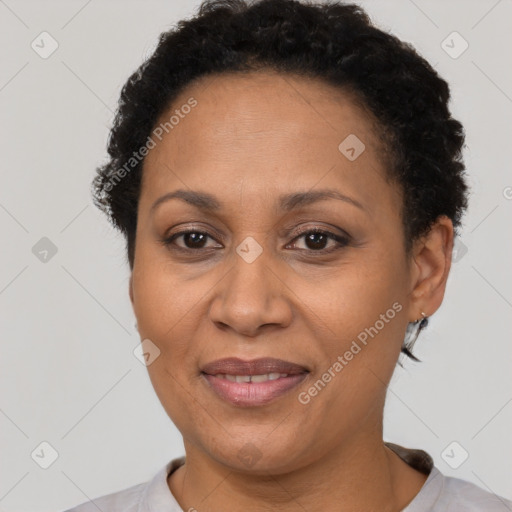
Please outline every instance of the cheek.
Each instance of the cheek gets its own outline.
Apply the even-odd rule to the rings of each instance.
[[[392,255],[381,252],[379,257],[362,257],[339,269],[313,290],[302,292],[304,297],[310,297],[305,311],[311,310],[307,323],[315,325],[317,342],[322,348],[316,378],[320,378],[330,369],[337,376],[330,387],[330,399],[343,406],[354,408],[367,407],[369,398],[380,394],[392,375],[399,355],[407,323],[406,312],[407,286],[400,254]]]
[[[330,432],[335,439],[340,429],[351,428],[347,423],[347,410],[353,422],[360,424],[369,415],[378,413],[384,402],[387,385],[393,373],[399,355],[406,323],[403,288],[390,271],[384,279],[383,274],[374,273],[369,276],[355,274],[331,281],[330,285],[322,288],[322,293],[316,292],[315,299],[310,301],[310,307],[319,316],[311,315],[307,323],[316,322],[317,330],[313,335],[320,350],[313,349],[318,364],[311,380],[302,388],[301,403],[307,402],[312,418],[324,417],[328,411],[329,416],[337,420],[326,426],[326,435]]]
[[[172,268],[165,262],[158,262],[156,258],[147,257],[142,251],[136,256],[139,258],[133,272],[134,310],[141,340],[148,339],[155,344],[159,351],[158,357],[146,367],[154,390],[165,411],[178,428],[187,431],[191,429],[189,414],[191,395],[189,390],[193,388],[197,375],[190,369],[195,369],[197,352],[200,348],[197,344],[197,336],[193,335],[197,328],[197,315],[202,313],[204,289],[198,289],[192,282],[183,281],[179,272]]]
[[[383,314],[387,332],[396,333],[402,321],[400,312],[405,309],[405,299],[407,292],[406,282],[400,262],[392,259],[379,261],[361,257],[358,261],[350,262],[338,268],[314,283],[310,283],[299,293],[303,300],[315,314],[319,326],[324,325],[330,328],[331,334],[340,334],[343,340],[349,337],[356,337],[358,333],[378,322],[379,330],[383,331],[380,319]]]
[[[133,273],[134,310],[141,340],[149,339],[158,348],[159,354],[157,359],[148,366],[148,371],[156,392],[167,410],[166,404],[178,403],[183,392],[179,385],[190,386],[188,380],[195,378],[195,373],[189,369],[197,367],[197,353],[200,348],[198,336],[193,336],[197,329],[197,317],[204,314],[204,286],[200,289],[191,282],[184,281],[179,272],[167,263],[158,262],[156,258],[151,259],[138,254],[139,259]]]
[[[187,321],[187,316],[194,312],[195,308],[199,307],[204,290],[197,287],[191,282],[184,281],[179,269],[159,257],[157,251],[152,251],[142,248],[137,254],[136,263],[132,274],[133,284],[134,302],[133,306],[139,327],[139,331],[142,336],[164,340],[168,338]]]

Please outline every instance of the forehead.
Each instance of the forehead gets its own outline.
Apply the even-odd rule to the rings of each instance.
[[[270,71],[245,73],[230,73],[202,78],[185,89],[174,101],[172,107],[161,115],[157,125],[162,126],[174,114],[174,122],[162,135],[145,159],[143,175],[143,193],[155,197],[176,188],[204,189],[211,187],[225,194],[231,194],[243,188],[264,194],[274,190],[279,194],[292,188],[309,189],[317,183],[324,185],[343,185],[345,190],[364,187],[367,199],[376,194],[375,186],[383,184],[385,173],[382,156],[383,152],[374,117],[356,102],[353,94],[318,80]],[[365,148],[355,161],[346,157],[346,141],[358,151]],[[182,107],[194,103],[193,109]]]

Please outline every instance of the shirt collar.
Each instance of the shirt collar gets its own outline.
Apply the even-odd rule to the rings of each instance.
[[[171,461],[160,470],[147,485],[141,497],[138,509],[138,512],[182,512],[181,508],[168,487],[167,478],[171,473],[184,464],[185,460],[185,455]]]
[[[392,450],[410,466],[428,475],[427,479],[419,492],[402,512],[419,512],[431,509],[441,494],[444,486],[444,476],[434,465],[432,457],[426,452],[422,450],[406,448],[386,441],[385,445]],[[138,512],[183,512],[168,486],[167,479],[170,474],[185,463],[185,456],[170,460],[153,478],[146,487],[139,503]]]

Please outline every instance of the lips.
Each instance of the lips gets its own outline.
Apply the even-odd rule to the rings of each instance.
[[[244,361],[237,358],[226,358],[209,363],[202,368],[202,375],[210,390],[223,400],[239,407],[248,407],[261,406],[276,400],[285,395],[292,389],[296,387],[307,377],[308,369],[300,365],[279,359],[265,358],[249,361]]]
[[[238,358],[226,358],[211,362],[202,367],[202,372],[209,375],[216,375],[220,374],[227,375],[259,375],[275,373],[291,375],[295,375],[307,372],[307,368],[297,364],[279,359],[271,358],[262,358],[249,361],[245,361]]]

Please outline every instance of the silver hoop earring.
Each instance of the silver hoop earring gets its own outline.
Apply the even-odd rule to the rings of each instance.
[[[428,321],[428,316],[422,311],[421,313],[422,317],[416,320],[414,324],[418,324],[419,322],[418,329],[418,334],[426,325]]]
[[[422,317],[418,319],[414,322],[414,325],[417,325],[416,332],[415,332],[413,340],[411,342],[411,347],[413,346],[417,339],[420,333],[426,326],[428,322],[428,316],[422,311],[421,313]]]
[[[409,323],[406,330],[406,335],[404,343],[402,346],[402,352],[415,361],[421,361],[413,355],[411,351],[420,333],[426,326],[428,322],[428,317],[422,310],[421,314],[421,318],[418,319]]]

